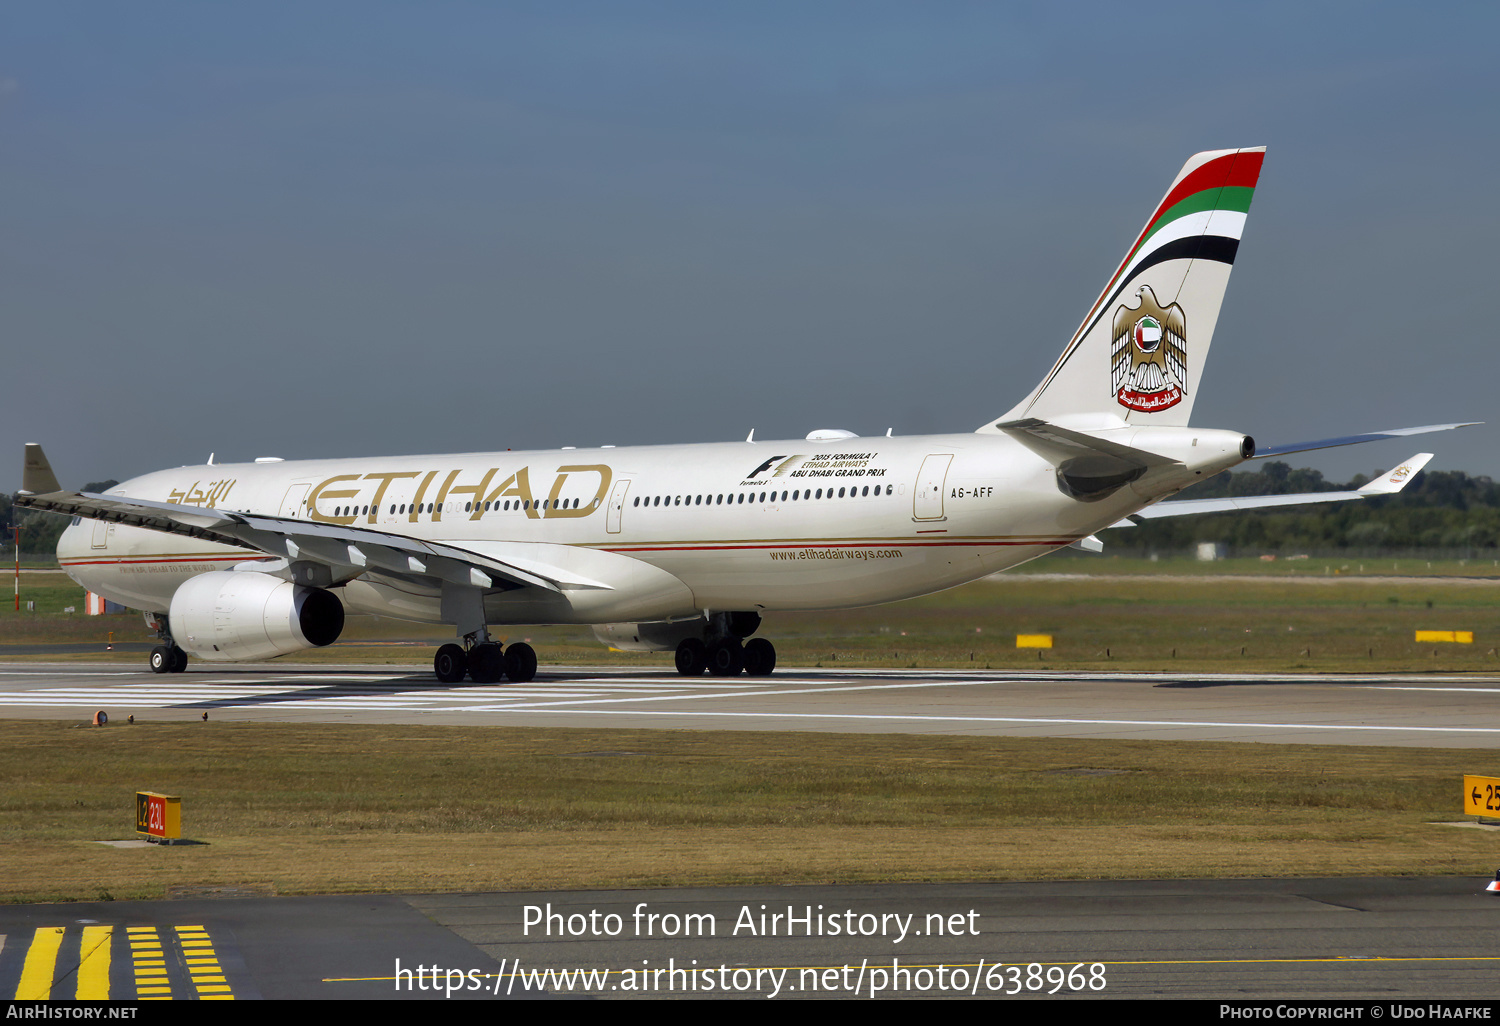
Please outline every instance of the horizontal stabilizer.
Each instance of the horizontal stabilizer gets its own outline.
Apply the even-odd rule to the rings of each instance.
[[[1387,473],[1356,490],[1191,500],[1168,501],[1149,506],[1110,527],[1133,526],[1143,520],[1221,512],[1364,499],[1399,492],[1434,455],[1429,453],[1419,453]]]
[[[995,426],[1058,468],[1068,461],[1085,458],[1123,470],[1178,465],[1178,461],[1164,456],[1101,439],[1088,434],[1059,427],[1039,419],[1034,418],[999,423]]]
[[[1154,468],[1183,466],[1180,462],[1164,456],[1098,438],[1092,435],[1059,427],[1036,418],[1000,422],[994,426],[1054,466],[1059,489],[1074,499],[1085,502],[1098,501],[1141,477]]]
[[[1464,422],[1394,429],[1347,436],[1266,447],[1257,447],[1251,459],[1259,459],[1380,440],[1455,429],[1470,426],[1477,426],[1484,422]]]

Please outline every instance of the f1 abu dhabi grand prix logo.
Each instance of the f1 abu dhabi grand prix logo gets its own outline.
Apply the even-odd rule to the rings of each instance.
[[[1176,302],[1165,308],[1161,307],[1149,285],[1142,285],[1137,292],[1140,303],[1134,310],[1122,305],[1113,319],[1111,356],[1112,366],[1112,388],[1118,402],[1128,409],[1148,413],[1159,412],[1177,404],[1186,393],[1187,370],[1185,314]]]

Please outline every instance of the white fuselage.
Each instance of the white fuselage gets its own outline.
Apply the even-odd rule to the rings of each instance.
[[[552,593],[529,587],[485,596],[485,612],[491,623],[596,623],[679,618],[714,610],[795,610],[869,605],[929,593],[1001,571],[1081,539],[1195,480],[1240,462],[1238,433],[1142,427],[1120,441],[1180,460],[1181,467],[1155,472],[1097,502],[1082,502],[1060,493],[1051,464],[1005,435],[971,434],[530,451],[194,466],[154,472],[112,488],[108,495],[344,525],[483,551],[488,544],[535,543],[553,564],[566,551],[579,574],[610,586]],[[269,558],[265,554],[97,520],[71,524],[58,547],[59,562],[74,580],[96,594],[148,612],[167,610],[178,586],[196,574]],[[444,623],[437,590],[372,576],[345,581],[337,590],[350,610]]]

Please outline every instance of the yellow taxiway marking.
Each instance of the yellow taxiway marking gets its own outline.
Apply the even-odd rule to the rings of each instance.
[[[233,1000],[232,988],[228,985],[206,929],[200,925],[183,925],[174,928],[193,985],[200,1000],[216,999],[221,1000]]]
[[[156,927],[127,927],[127,933],[130,937],[137,998],[151,1000],[171,1000],[170,982],[166,973],[164,951]]]
[[[82,939],[81,960],[78,970],[76,996],[78,1000],[108,1000],[110,996],[109,973],[114,927],[106,925],[84,926]]]
[[[45,927],[36,930],[25,960],[19,985],[16,994],[16,1000],[46,1000],[50,998],[57,956],[65,932],[63,927]]]

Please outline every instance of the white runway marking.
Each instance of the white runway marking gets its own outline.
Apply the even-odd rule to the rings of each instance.
[[[1456,692],[1469,694],[1500,693],[1500,688],[1455,687],[1435,686],[1416,687],[1385,685],[1364,685],[1365,689],[1372,690],[1439,692]]]
[[[592,668],[552,669],[543,678],[523,685],[445,686],[423,672],[292,669],[288,673],[222,670],[157,677],[140,673],[60,670],[52,667],[29,674],[10,669],[0,691],[0,716],[7,710],[53,710],[66,718],[104,708],[114,720],[156,709],[194,718],[205,711],[255,718],[398,719],[418,723],[443,715],[493,725],[563,723],[600,725],[793,730],[856,730],[1293,742],[1500,747],[1500,727],[1492,709],[1500,678],[1426,675],[1072,674],[1059,671],[1003,672],[828,669],[757,678],[682,678],[669,673],[615,675]],[[1384,700],[1367,694],[1372,689],[1391,692]],[[1424,700],[1421,692],[1446,692]]]
[[[765,712],[700,712],[675,710],[665,714],[675,717],[701,717],[915,722],[1116,727],[1215,728],[1275,730],[1332,730],[1500,734],[1499,728],[1418,726],[1389,726],[1364,724],[1324,723],[1310,724],[1262,722],[1172,720],[1119,720],[1030,717],[951,716],[916,714],[799,713]],[[591,715],[648,716],[663,715],[653,711],[617,710],[581,710],[520,706],[505,711],[566,715],[570,714]]]
[[[506,711],[517,708],[532,709],[554,708],[572,704],[586,704],[597,705],[607,702],[679,700],[697,698],[724,698],[772,696],[776,697],[828,693],[846,693],[902,689],[946,688],[1015,683],[1019,682],[1005,679],[983,679],[985,680],[931,681],[915,681],[890,684],[871,685],[846,682],[781,681],[784,683],[816,683],[833,685],[798,689],[767,689],[700,694],[689,693],[648,696],[637,698],[613,698],[593,700],[580,698],[570,693],[565,701],[521,707],[513,706],[497,706],[485,711]]]
[[[437,684],[405,686],[393,682],[412,679],[406,676],[292,675],[271,682],[220,678],[178,679],[156,683],[40,688],[0,694],[0,707],[97,707],[108,704],[135,708],[298,709],[351,710],[504,711],[524,702],[554,704],[718,696],[722,692],[743,695],[757,694],[744,684],[713,684],[674,680],[654,681],[642,678],[595,678],[544,683],[447,688]]]

